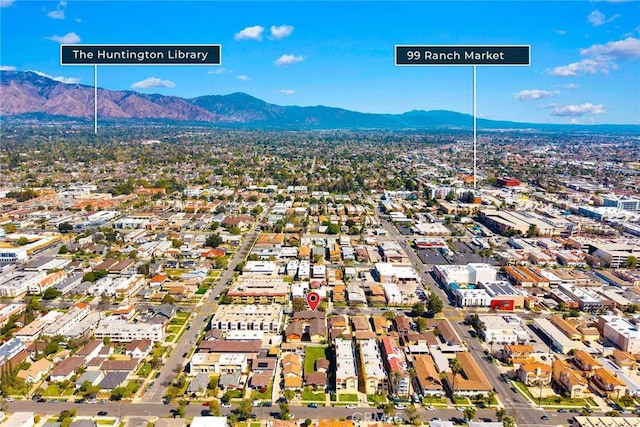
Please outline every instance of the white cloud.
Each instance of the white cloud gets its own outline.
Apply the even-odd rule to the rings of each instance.
[[[234,40],[262,40],[262,34],[264,31],[264,27],[257,25],[255,26],[247,27],[242,30],[234,35]]]
[[[569,83],[571,84],[567,84],[560,86],[564,89],[569,90],[576,90],[580,88],[580,85],[576,83]]]
[[[306,59],[307,58],[299,54],[298,56],[291,54],[284,54],[274,61],[277,66],[284,66],[294,64],[302,61]]]
[[[278,93],[283,94],[289,96],[294,94],[295,92],[295,90],[291,89],[282,89],[278,91]]]
[[[76,33],[72,32],[62,36],[54,35],[50,37],[45,38],[62,44],[73,44],[80,43],[81,39],[80,38]]]
[[[608,18],[602,13],[598,10],[593,10],[588,16],[586,20],[594,26],[600,26],[611,22],[620,17],[619,13]]]
[[[14,0],[0,0],[0,8],[8,7],[12,5],[14,2]]]
[[[513,94],[514,98],[521,100],[536,100],[544,98],[551,97],[559,93],[558,91],[550,91],[535,89],[529,90],[523,90],[519,92]]]
[[[67,1],[60,1],[56,7],[56,10],[51,11],[47,13],[48,17],[53,19],[64,20],[65,18],[65,10],[67,5]]]
[[[557,103],[552,103],[548,104],[545,104],[540,106],[539,108],[542,109],[546,109],[555,108],[559,106],[559,104]]]
[[[555,107],[551,113],[552,116],[569,117],[577,117],[582,116],[588,114],[601,114],[605,112],[604,106],[601,104],[584,103],[579,105],[571,105],[561,106]]]
[[[594,45],[586,49],[583,49],[579,52],[584,56],[593,56],[597,59],[604,60],[615,60],[636,58],[640,57],[640,39],[632,37],[625,38],[627,39],[617,41],[609,42],[603,45],[601,44]]]
[[[77,84],[79,83],[81,79],[80,78],[76,78],[60,76],[54,77],[45,73],[35,70],[28,70],[30,71],[41,76],[60,82],[67,84]]]
[[[16,70],[16,67],[14,66],[4,66],[0,65],[0,71],[12,71]]]
[[[162,88],[171,88],[175,87],[175,83],[171,81],[167,80],[163,80],[159,78],[154,77],[150,77],[143,80],[132,84],[130,88],[139,89]]]
[[[216,69],[208,71],[207,74],[213,74],[217,75],[221,74],[230,73],[233,71],[225,68],[216,68]]]
[[[606,75],[612,70],[619,68],[614,62],[591,59],[583,59],[583,60],[564,66],[555,67],[550,72],[551,75],[564,77],[569,76],[576,76],[580,74],[593,74],[600,73]]]
[[[290,36],[294,29],[294,27],[289,25],[282,25],[278,26],[271,26],[270,28],[271,38],[274,39],[281,39]]]
[[[560,29],[557,29],[553,31],[556,32],[554,33],[561,35],[566,35],[568,31]]]
[[[245,81],[249,81],[251,79],[248,76],[244,75],[238,75],[236,78],[239,80]]]

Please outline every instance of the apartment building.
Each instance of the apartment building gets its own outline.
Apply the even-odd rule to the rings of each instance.
[[[358,378],[356,366],[354,348],[351,340],[346,340],[341,338],[337,338],[334,343],[335,345],[336,369],[336,394],[351,394],[358,393]]]
[[[615,315],[601,315],[598,321],[598,328],[604,340],[615,344],[618,349],[634,354],[640,353],[640,330],[637,325],[633,325],[623,317]]]
[[[385,366],[389,375],[389,387],[391,392],[400,397],[409,397],[411,389],[410,384],[411,380],[409,377],[407,370],[407,363],[405,354],[396,344],[393,338],[387,336],[382,338],[381,343],[382,354],[385,362]]]
[[[41,333],[45,336],[51,337],[64,334],[68,331],[75,325],[82,321],[91,311],[89,305],[84,303],[78,303],[70,308],[69,311],[58,318]]]
[[[285,304],[289,299],[289,284],[281,279],[268,279],[246,278],[241,277],[231,285],[227,293],[227,297],[231,298],[233,303],[248,304],[269,304],[274,303]]]
[[[225,331],[238,330],[244,330],[263,331],[269,333],[279,333],[282,326],[282,306],[278,304],[264,305],[246,305],[230,304],[228,305],[220,305],[211,321],[211,328]]]
[[[366,339],[359,342],[361,371],[363,375],[362,382],[363,387],[361,391],[367,394],[386,394],[388,387],[387,375],[383,367],[381,356],[376,339]]]
[[[100,321],[94,333],[95,339],[101,339],[108,338],[114,342],[128,342],[136,340],[142,340],[146,339],[153,342],[160,341],[164,341],[164,337],[165,333],[163,324],[129,323],[121,319],[113,319],[110,317]]]

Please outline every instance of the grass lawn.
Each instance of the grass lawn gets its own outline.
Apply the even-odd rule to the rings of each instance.
[[[326,395],[323,393],[314,393],[311,389],[307,388],[305,388],[302,392],[302,400],[305,401],[319,401],[323,402],[326,401]]]
[[[142,366],[140,368],[137,373],[138,376],[145,378],[149,375],[152,369],[150,364],[148,362],[144,362]]]
[[[322,358],[326,358],[326,347],[315,347],[307,346],[305,352],[305,360],[304,373],[310,373],[315,371],[315,364],[316,360]]]
[[[175,338],[176,335],[174,334],[170,334],[166,336],[165,341],[166,342],[173,342]]]
[[[519,390],[521,394],[528,396],[532,401],[543,406],[562,407],[579,408],[589,405],[585,399],[577,399],[565,398],[561,396],[549,397],[539,399],[533,396],[525,385],[517,381],[513,381],[512,384]]]
[[[165,273],[169,276],[179,276],[184,273],[188,271],[187,269],[173,268],[166,268],[162,271]]]
[[[58,387],[57,385],[53,384],[48,386],[45,390],[43,397],[57,397],[62,395],[61,391]]]
[[[115,419],[105,420],[100,419],[95,421],[97,425],[111,425],[115,424],[116,420]]]
[[[367,396],[367,401],[371,403],[378,404],[385,404],[388,402],[387,397],[383,395],[369,394]]]
[[[258,392],[260,391],[255,390],[251,392],[251,399],[254,400],[270,400],[271,398],[272,393],[273,379],[272,379],[269,384],[265,392],[263,393]]]
[[[358,395],[356,394],[339,394],[338,397],[340,402],[358,402]]]
[[[181,328],[181,326],[173,325],[171,325],[166,328],[167,333],[171,333],[175,334],[180,332]]]
[[[204,295],[206,292],[208,288],[200,288],[194,293],[197,295]]]
[[[170,320],[169,325],[174,325],[181,326],[185,324],[186,322],[186,318],[183,318],[175,317]]]
[[[260,427],[260,423],[258,422],[255,422],[251,423],[250,427]]]
[[[189,317],[191,313],[187,312],[178,311],[175,316],[175,318],[181,319],[185,319]]]
[[[453,403],[457,405],[471,405],[471,401],[466,397],[462,396],[457,396],[453,399]]]
[[[432,397],[426,396],[428,397],[424,397],[422,402],[424,405],[439,406],[447,406],[447,400],[446,398],[438,397]]]

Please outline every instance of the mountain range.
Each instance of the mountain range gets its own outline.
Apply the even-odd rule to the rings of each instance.
[[[98,116],[101,123],[118,122],[143,123],[147,121],[160,121],[177,124],[193,124],[252,128],[297,129],[468,129],[474,125],[472,115],[443,110],[427,111],[413,111],[402,114],[371,114],[323,106],[304,107],[275,105],[243,93],[234,93],[227,95],[209,95],[188,99],[157,94],[145,94],[133,91],[115,91],[98,88]],[[35,117],[40,121],[92,119],[94,112],[94,86],[63,83],[31,71],[2,71],[0,73],[0,117],[5,121],[17,121]],[[479,118],[476,123],[479,129],[594,130],[640,131],[640,125],[598,125],[594,126],[539,124],[488,120]]]

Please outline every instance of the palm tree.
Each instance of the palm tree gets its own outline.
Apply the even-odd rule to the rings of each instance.
[[[413,392],[413,385],[414,381],[417,377],[417,373],[414,367],[409,367],[407,371],[410,380],[409,385],[409,394],[410,396]]]
[[[455,389],[456,375],[463,371],[461,364],[457,358],[454,358],[449,360],[449,366],[451,370],[452,374],[452,386],[451,391],[452,397],[453,397],[455,393]]]
[[[392,386],[394,387],[393,392],[396,396],[399,388],[399,382],[402,380],[403,376],[401,372],[399,371],[393,371],[392,374]]]

